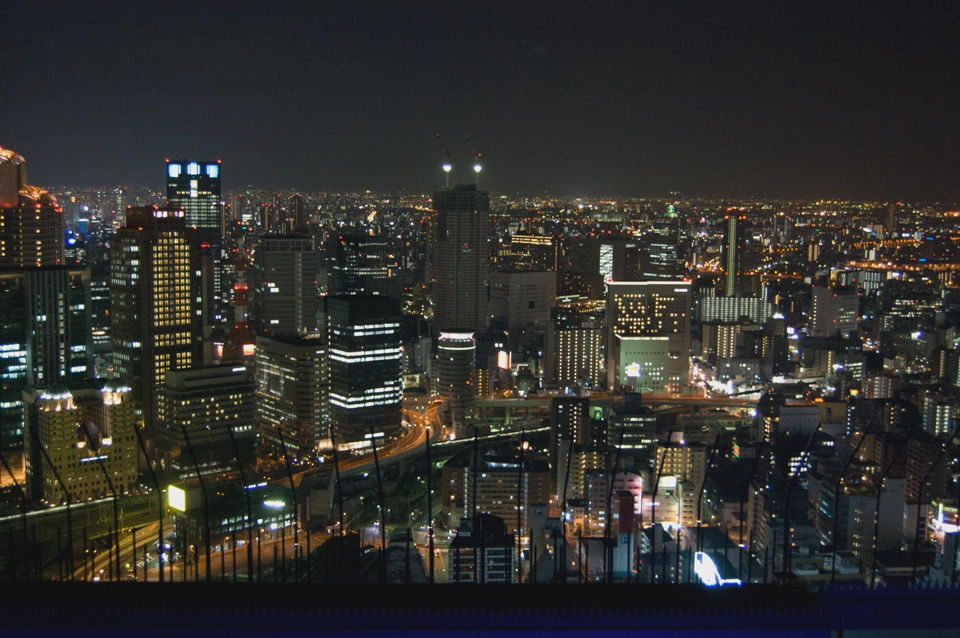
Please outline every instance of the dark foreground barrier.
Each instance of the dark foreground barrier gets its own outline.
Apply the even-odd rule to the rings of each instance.
[[[442,634],[557,636],[561,633],[639,635],[652,631],[672,636],[829,636],[854,630],[859,637],[880,630],[944,630],[960,627],[957,613],[960,589],[891,589],[839,588],[822,592],[791,586],[754,586],[714,589],[683,585],[628,585],[338,586],[302,585],[109,583],[90,584],[53,582],[24,584],[7,590],[0,599],[0,625],[17,635],[165,635],[180,638],[185,635],[271,635],[277,631],[380,636]]]

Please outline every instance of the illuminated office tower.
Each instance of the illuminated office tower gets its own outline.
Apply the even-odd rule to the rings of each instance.
[[[433,292],[435,324],[440,330],[475,332],[485,330],[487,322],[487,299],[489,236],[489,195],[473,185],[461,185],[434,192],[433,204],[435,213],[431,268],[434,280]]]
[[[206,305],[207,320],[210,324],[223,322],[226,307],[227,266],[223,258],[225,248],[224,243],[225,227],[221,186],[220,161],[167,161],[167,200],[169,208],[183,208],[187,227],[196,229],[196,234],[203,257],[203,269],[207,274],[204,284],[203,298]]]
[[[258,334],[307,334],[317,332],[318,291],[317,280],[320,264],[320,253],[314,249],[313,238],[296,235],[266,235],[259,238],[259,245],[254,258],[254,294],[251,306],[252,322],[257,328]]]
[[[348,447],[369,447],[371,431],[378,437],[396,437],[401,433],[402,355],[399,300],[364,296],[334,296],[324,298],[324,311],[329,342],[330,406],[330,422],[334,430],[337,445]]]
[[[219,365],[172,371],[166,374],[158,396],[156,446],[161,455],[163,467],[176,473],[179,478],[195,475],[198,467],[201,474],[234,471],[237,466],[236,453],[232,445],[235,440],[244,467],[251,467],[254,462],[257,433],[255,414],[255,391],[251,373],[243,366]],[[232,442],[229,429],[233,432]]]
[[[607,382],[609,391],[622,388],[659,393],[679,393],[689,384],[690,324],[691,302],[690,284],[682,281],[646,281],[642,282],[609,282],[606,305],[607,365]]]
[[[461,422],[464,417],[472,414],[474,403],[476,380],[476,343],[473,333],[440,332],[437,354],[438,364],[438,387],[440,397],[446,401],[446,409],[450,419],[455,422]]]
[[[385,235],[374,235],[363,233],[343,233],[336,237],[336,256],[329,285],[330,295],[378,295],[400,298],[400,287],[394,247]]]
[[[183,208],[187,227],[197,229],[198,239],[202,242],[219,242],[223,234],[220,166],[220,162],[173,161],[167,160],[167,200],[171,206]]]
[[[91,383],[66,386],[58,384],[42,388],[28,387],[23,392],[25,426],[28,433],[25,444],[27,491],[29,498],[57,505],[66,501],[57,474],[69,490],[73,503],[113,496],[100,465],[101,461],[118,494],[127,494],[136,487],[138,474],[137,460],[138,454],[134,430],[139,421],[138,408],[132,398],[131,388],[111,379],[100,389]],[[50,459],[49,464],[40,449],[41,445]]]
[[[552,310],[551,320],[547,325],[545,340],[544,369],[544,383],[547,387],[566,388],[580,387],[587,388],[602,385],[603,350],[603,313],[595,310],[585,311],[576,307],[557,307]]]
[[[0,270],[0,389],[0,449],[18,449],[23,445],[21,391],[25,385],[43,386],[80,380],[93,376],[91,352],[90,305],[90,273],[88,269],[55,266],[17,270]]]
[[[727,215],[725,219],[725,232],[722,255],[722,261],[725,274],[725,286],[724,295],[728,297],[739,297],[743,274],[743,255],[746,237],[746,217],[741,215]]]
[[[64,249],[65,231],[63,213],[55,198],[45,190],[26,184],[26,163],[24,158],[7,149],[0,148],[0,267],[11,268],[22,268],[61,265],[65,263]]]
[[[663,217],[652,224],[649,232],[644,236],[641,252],[641,277],[645,279],[677,279],[681,277],[680,220],[673,206],[669,204],[667,212]]]
[[[256,370],[257,420],[262,443],[276,454],[282,454],[285,445],[287,453],[295,458],[314,459],[318,450],[329,448],[329,383],[328,352],[325,335],[317,334],[308,336],[280,335],[272,337],[256,337]]]
[[[193,368],[204,364],[204,324],[202,294],[201,258],[194,231],[186,226],[183,211],[146,207],[127,209],[127,225],[118,231],[111,245],[111,338],[114,356],[114,376],[132,387],[134,399],[142,406],[144,423],[149,437],[154,435],[156,397],[168,371]]]

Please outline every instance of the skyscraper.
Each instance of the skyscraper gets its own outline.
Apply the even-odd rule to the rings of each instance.
[[[473,332],[485,330],[487,322],[487,305],[489,221],[489,196],[474,185],[462,185],[434,192],[433,204],[435,212],[432,258],[433,290],[435,325],[440,330]]]
[[[669,205],[665,215],[651,225],[651,229],[644,236],[641,254],[641,276],[646,279],[676,279],[682,276],[680,264],[681,260],[680,239],[680,220],[674,209],[673,205]]]
[[[171,206],[183,208],[187,227],[197,229],[200,242],[212,242],[218,245],[223,235],[220,162],[174,161],[167,160],[167,200]]]
[[[18,270],[0,270],[0,389],[0,449],[15,449],[23,446],[21,392],[25,385],[44,387],[58,383],[72,382],[93,376],[90,319],[90,273],[88,269],[55,266]]]
[[[26,160],[8,149],[0,148],[0,267],[19,268],[61,265],[65,263],[64,253],[65,231],[62,210],[53,196],[43,189],[28,185],[26,181]]]
[[[333,266],[329,288],[332,295],[376,295],[400,298],[400,288],[396,260],[390,241],[385,235],[376,235],[355,232],[336,235],[336,257]]]
[[[318,289],[317,280],[320,263],[320,253],[314,249],[312,238],[295,235],[265,235],[260,238],[254,261],[253,299],[251,305],[251,316],[259,334],[278,334],[283,333],[300,334],[317,332]]]
[[[329,373],[328,352],[325,335],[317,334],[304,337],[292,335],[279,335],[271,337],[257,337],[256,348],[257,421],[262,442],[277,454],[281,454],[284,447],[295,458],[314,458],[318,450],[329,448]],[[284,437],[283,446],[279,440]]]
[[[329,346],[330,402],[330,422],[335,432],[337,446],[369,447],[371,433],[378,437],[395,437],[401,433],[402,357],[399,299],[359,296],[334,296],[324,298]]]
[[[130,386],[143,411],[143,419],[149,436],[153,435],[157,393],[168,371],[186,369],[202,365],[204,361],[204,321],[201,294],[201,260],[194,232],[187,227],[183,211],[146,207],[127,209],[127,226],[119,229],[111,246],[111,338],[113,346],[115,376]]]
[[[607,360],[607,379],[608,389],[630,388],[655,392],[678,393],[689,384],[690,323],[691,303],[690,285],[683,281],[647,281],[643,282],[609,282],[606,306]]]
[[[732,214],[725,217],[725,232],[723,248],[723,263],[725,275],[725,286],[724,295],[728,297],[735,297],[740,295],[743,273],[743,257],[746,235],[746,216]]]
[[[187,227],[195,229],[203,259],[202,268],[207,275],[204,285],[203,297],[207,307],[207,321],[212,324],[221,322],[226,308],[227,279],[228,271],[223,259],[225,228],[221,190],[220,162],[174,161],[167,160],[167,199],[169,208],[183,208]]]

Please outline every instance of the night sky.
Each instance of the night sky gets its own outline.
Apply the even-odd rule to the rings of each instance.
[[[0,144],[26,156],[32,184],[162,186],[165,157],[222,158],[225,187],[427,191],[442,184],[441,151],[434,137],[439,131],[455,155],[454,174],[472,180],[469,133],[484,156],[483,186],[499,192],[583,196],[716,196],[960,200],[960,10],[955,3],[698,3],[502,2],[362,3],[52,2],[3,0],[0,11]]]

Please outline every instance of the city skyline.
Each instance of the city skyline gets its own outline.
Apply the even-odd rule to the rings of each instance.
[[[198,2],[188,12],[156,11],[157,4],[76,7],[58,3],[5,5],[11,24],[43,24],[44,29],[15,29],[0,46],[15,63],[6,70],[10,86],[44,85],[0,104],[0,144],[33,159],[32,181],[39,184],[155,184],[157,163],[182,156],[220,158],[229,167],[226,191],[253,185],[269,189],[429,191],[441,184],[438,132],[454,155],[454,181],[472,181],[470,135],[486,159],[482,186],[495,192],[573,196],[691,196],[953,201],[960,199],[954,148],[960,132],[956,103],[957,18],[945,3],[871,5],[843,3],[813,9],[733,4],[722,9],[680,4],[666,8],[608,3],[592,8],[556,7],[546,10],[495,3],[384,8],[239,4],[225,12],[221,4]],[[71,99],[48,99],[61,91]]]
[[[955,629],[949,606],[960,597],[960,211],[959,112],[960,14],[944,3],[833,4],[816,9],[767,3],[531,5],[467,0],[383,6],[312,3],[23,3],[0,7],[4,73],[0,114],[0,580],[17,583],[0,600],[6,625],[87,629],[178,626],[191,607],[205,618],[197,628],[228,630],[243,607],[242,630],[378,628],[385,617],[428,634],[507,625],[516,634],[542,614],[562,619],[562,631],[715,629],[714,634],[824,635],[848,630]],[[228,583],[243,582],[266,594],[221,608]],[[142,583],[88,600],[83,582]],[[176,599],[156,612],[151,582]],[[292,594],[268,616],[273,591]]]

